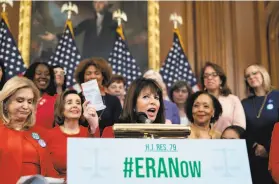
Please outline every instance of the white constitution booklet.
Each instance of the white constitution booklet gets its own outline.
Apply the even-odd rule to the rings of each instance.
[[[97,112],[98,111],[105,109],[107,107],[104,104],[101,94],[100,89],[99,89],[97,81],[95,79],[81,84],[82,88],[83,94],[84,95],[86,100],[90,102],[91,105],[93,105]]]

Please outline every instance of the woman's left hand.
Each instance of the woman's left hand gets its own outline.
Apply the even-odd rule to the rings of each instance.
[[[256,145],[255,154],[257,156],[267,158],[268,156],[268,154],[264,146],[260,144],[258,144]]]
[[[91,105],[90,106],[89,101],[85,101],[83,104],[83,115],[88,122],[88,123],[90,127],[91,133],[94,134],[99,125],[99,120],[98,115],[95,108]]]

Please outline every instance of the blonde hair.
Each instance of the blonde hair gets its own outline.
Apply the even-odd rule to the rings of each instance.
[[[146,78],[150,78],[154,80],[158,83],[160,84],[158,85],[163,85],[159,83],[163,83],[163,79],[160,73],[152,69],[150,69],[144,73],[143,77]]]
[[[4,106],[7,102],[11,96],[12,96],[19,90],[24,88],[28,88],[31,89],[34,95],[33,103],[34,109],[28,117],[26,122],[24,123],[23,128],[24,129],[28,129],[34,125],[35,123],[35,115],[37,103],[40,97],[40,92],[32,81],[24,77],[15,76],[7,81],[0,92],[0,117],[3,121],[3,124],[7,126],[8,127],[13,129],[13,125],[11,123],[10,125],[10,120],[7,112],[5,112]]]
[[[169,100],[169,97],[168,96],[166,84],[164,82],[162,77],[160,73],[152,69],[150,69],[144,73],[143,77],[146,78],[155,80],[159,85],[161,88],[163,92],[163,97],[165,100]]]
[[[249,65],[244,71],[244,75],[246,74],[246,70],[250,67],[254,67],[258,69],[258,70],[261,74],[263,79],[263,84],[262,84],[265,91],[268,92],[271,90],[272,90],[270,75],[269,74],[265,67],[261,66],[263,65],[255,64],[251,64],[253,65]],[[247,93],[249,91],[250,93],[255,94],[254,91],[255,90],[251,87],[249,85],[246,79],[245,81]]]

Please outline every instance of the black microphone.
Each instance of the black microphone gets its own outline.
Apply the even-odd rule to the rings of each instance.
[[[151,124],[152,122],[152,120],[148,119],[148,115],[147,117],[146,113],[142,112],[138,112],[137,111],[136,116],[137,120],[136,118],[137,123]]]

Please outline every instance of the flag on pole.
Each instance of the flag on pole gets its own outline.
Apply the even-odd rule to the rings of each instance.
[[[184,48],[182,42],[180,38],[180,34],[177,28],[176,30],[175,28],[172,46],[165,61],[164,65],[160,68],[160,73],[163,77],[164,82],[165,82],[168,87],[171,87],[173,83],[179,80],[182,80],[188,82],[188,84],[192,87],[193,91],[198,91],[199,89],[198,85],[197,84],[197,79],[194,74],[186,55],[185,54]]]
[[[69,87],[73,86],[76,82],[74,78],[74,72],[81,59],[81,57],[80,52],[79,52],[74,39],[73,29],[71,20],[67,20],[66,22],[65,29],[62,35],[59,40],[58,44],[53,55],[51,56],[49,61],[47,62],[51,65],[59,64],[59,65],[63,67],[66,73],[67,79],[67,81],[66,86]]]
[[[111,66],[112,66],[113,74],[116,74],[121,75],[126,78],[127,82],[127,86],[129,86],[132,82],[133,81],[142,75],[142,74],[139,67],[136,63],[136,61],[131,54],[129,50],[126,42],[124,36],[122,26],[119,26],[116,31],[116,39],[114,44],[113,49],[109,56],[108,60]]]
[[[25,73],[26,68],[21,55],[19,51],[16,43],[11,33],[6,13],[4,11],[1,15],[0,30],[0,63],[1,61],[4,63],[5,69],[5,76],[7,80],[11,78],[16,75],[23,74],[24,71]]]

